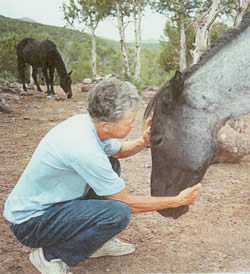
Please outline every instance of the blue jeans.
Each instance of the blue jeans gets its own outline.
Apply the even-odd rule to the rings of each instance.
[[[88,257],[92,253],[100,247],[106,242],[126,228],[130,220],[131,210],[129,206],[123,202],[101,199],[93,199],[85,200],[78,199],[67,202],[58,203],[48,208],[44,214],[17,225],[11,225],[11,229],[19,241],[23,244],[29,247],[34,248],[43,247],[44,255],[48,261],[59,258],[64,261],[67,265],[74,266]]]

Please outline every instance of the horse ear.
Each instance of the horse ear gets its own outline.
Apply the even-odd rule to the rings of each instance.
[[[167,105],[168,104],[169,104],[177,101],[178,97],[180,97],[183,91],[184,87],[184,79],[183,74],[179,71],[177,70],[174,76],[169,80],[164,93],[163,99]]]
[[[68,73],[69,77],[72,73],[72,71],[71,71]]]
[[[173,94],[173,98],[176,99],[182,94],[184,87],[184,79],[183,74],[179,71],[177,70],[174,77],[170,80],[170,85],[172,89]]]

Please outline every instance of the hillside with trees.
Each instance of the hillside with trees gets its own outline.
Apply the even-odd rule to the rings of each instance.
[[[14,19],[2,16],[0,16],[0,77],[11,82],[20,81],[17,70],[16,43],[25,37],[29,37],[42,40],[47,39],[52,40],[57,46],[62,55],[68,71],[73,70],[72,79],[74,83],[80,82],[85,78],[92,78],[91,59],[91,38],[89,34],[68,28],[64,27],[58,27],[41,24],[33,22]],[[97,73],[112,74],[122,77],[121,73],[122,69],[120,54],[119,42],[101,38],[97,38]],[[159,46],[151,41],[143,43],[142,56],[143,67],[142,74],[142,83],[146,86],[151,85],[156,86],[160,84],[166,79],[166,75],[159,65]],[[133,43],[128,43],[128,51],[132,61],[133,51]]]
[[[62,5],[66,27],[55,27],[37,23],[27,19],[18,20],[0,16],[0,77],[12,82],[18,80],[15,44],[25,37],[29,37],[42,40],[49,39],[56,44],[62,56],[68,71],[73,71],[72,78],[74,83],[80,82],[85,78],[95,78],[100,74],[116,74],[119,78],[131,81],[139,88],[146,86],[159,86],[177,70],[183,71],[189,66],[197,63],[202,55],[222,33],[233,27],[237,27],[249,8],[250,0],[219,0],[213,1],[195,0],[191,1],[159,0],[154,1],[142,0],[91,0],[83,2],[79,0],[64,1]],[[142,19],[148,9],[166,16],[166,24],[160,43],[149,41],[143,41],[141,37],[142,29]],[[117,28],[120,38],[119,42],[97,37],[95,33],[97,27],[108,18],[113,18],[117,20]],[[129,22],[134,25],[134,34],[135,40],[131,42],[126,41],[125,32],[126,27]]]

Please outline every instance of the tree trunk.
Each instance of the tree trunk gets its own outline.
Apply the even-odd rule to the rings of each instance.
[[[186,61],[186,39],[185,30],[184,19],[184,15],[182,12],[180,15],[180,59],[179,61],[180,71],[184,71],[185,70],[187,66]]]
[[[243,17],[247,10],[249,5],[250,5],[250,0],[236,0],[236,15],[234,27],[237,28],[241,22]]]
[[[123,68],[124,72],[124,76],[125,80],[128,80],[130,76],[129,65],[126,48],[125,39],[125,35],[123,17],[119,4],[119,3],[116,2],[117,17],[118,23],[118,27],[120,38],[120,44],[122,60]]]
[[[93,79],[96,79],[96,73],[97,75],[96,68],[96,40],[95,29],[94,25],[91,25],[91,29],[92,41],[92,75]]]
[[[134,9],[134,22],[135,40],[135,73],[134,77],[136,81],[140,80],[141,64],[141,57],[140,59],[141,53],[141,28],[142,10],[142,5],[141,0],[136,1],[136,0],[133,1]]]
[[[208,46],[209,31],[211,30],[212,26],[220,11],[220,6],[221,0],[214,0],[212,4],[208,11],[199,18],[197,20],[195,23],[195,31],[196,35],[195,40],[195,49],[191,52],[193,59],[193,64],[196,64],[199,60],[202,54],[207,50]]]

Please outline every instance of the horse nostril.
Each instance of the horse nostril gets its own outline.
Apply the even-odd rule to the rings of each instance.
[[[69,99],[72,97],[72,93],[69,93],[67,96],[68,100]]]

